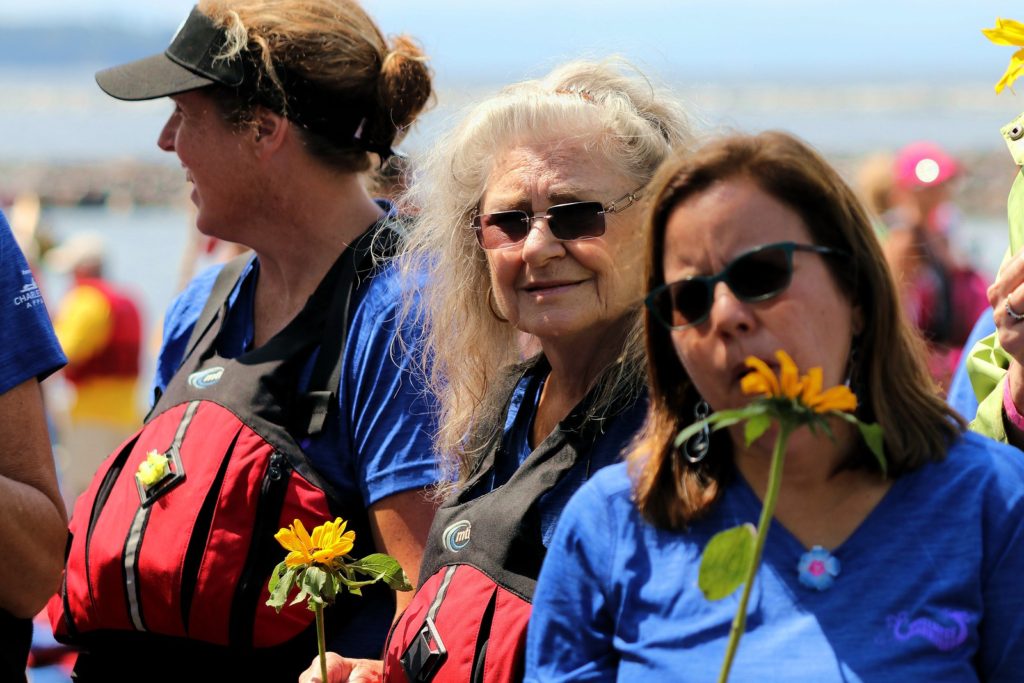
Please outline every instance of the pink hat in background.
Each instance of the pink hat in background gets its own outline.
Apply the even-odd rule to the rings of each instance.
[[[895,162],[895,181],[897,185],[906,188],[924,187],[938,185],[954,177],[959,171],[959,164],[939,146],[929,142],[921,141],[907,145],[898,152]]]

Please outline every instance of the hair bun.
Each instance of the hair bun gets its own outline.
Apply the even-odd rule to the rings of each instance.
[[[394,133],[396,141],[402,138],[404,131],[427,105],[432,91],[431,75],[426,56],[419,44],[407,35],[399,35],[391,39],[390,49],[382,62],[379,86],[379,94],[384,120],[394,126]]]

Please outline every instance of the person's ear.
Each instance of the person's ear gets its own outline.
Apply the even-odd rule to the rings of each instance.
[[[257,111],[252,133],[257,155],[262,156],[273,153],[282,146],[291,123],[287,118],[266,108],[261,107]]]

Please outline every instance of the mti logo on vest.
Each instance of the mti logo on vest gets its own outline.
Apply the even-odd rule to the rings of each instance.
[[[448,526],[443,532],[442,541],[445,548],[452,552],[458,552],[469,544],[471,533],[471,523],[467,520],[460,520]]]
[[[220,380],[225,368],[217,366],[198,371],[191,374],[188,378],[188,384],[193,387],[199,389],[203,389],[214,385]]]

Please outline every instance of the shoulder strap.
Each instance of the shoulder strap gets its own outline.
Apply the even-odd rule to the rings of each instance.
[[[322,431],[332,406],[336,405],[343,363],[343,354],[347,340],[352,311],[351,301],[355,289],[362,278],[370,274],[374,267],[375,260],[393,255],[397,244],[397,233],[389,226],[392,219],[386,218],[374,225],[347,248],[340,261],[320,348],[311,375],[306,397],[309,406],[308,423],[304,425],[306,434],[312,437]]]
[[[182,363],[193,353],[197,344],[220,314],[243,271],[253,257],[249,251],[235,257],[226,263],[216,278],[214,285],[201,313],[196,322],[182,358]]]

